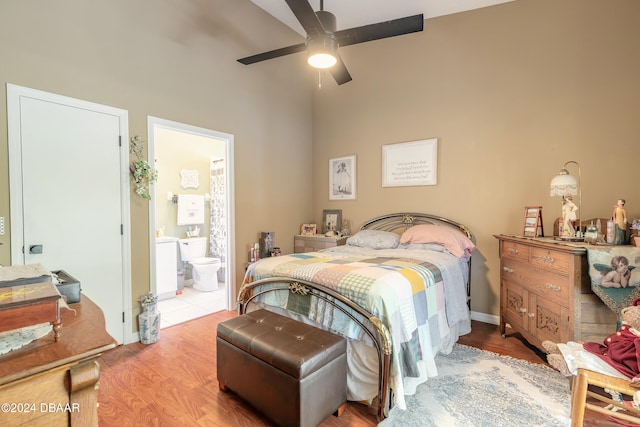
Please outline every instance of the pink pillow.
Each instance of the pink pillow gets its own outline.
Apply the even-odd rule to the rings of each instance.
[[[411,227],[404,232],[400,239],[400,243],[436,243],[445,247],[450,253],[459,258],[464,257],[470,257],[472,251],[476,248],[470,239],[466,237],[463,233],[454,229],[444,226],[439,226],[432,224],[423,224]]]

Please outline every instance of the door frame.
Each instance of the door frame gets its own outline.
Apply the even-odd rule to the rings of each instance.
[[[226,306],[227,310],[232,310],[235,306],[236,285],[235,280],[235,224],[234,175],[233,171],[234,159],[234,135],[222,132],[150,116],[147,117],[148,146],[148,162],[154,165],[155,151],[154,128],[162,128],[179,132],[187,133],[203,137],[221,140],[225,141],[225,163],[227,182],[226,212],[227,218],[227,250],[225,274]],[[155,292],[156,276],[156,244],[155,240],[156,220],[155,203],[149,203],[149,232],[150,264],[151,289]],[[155,193],[155,184],[151,184],[151,193],[158,197],[162,196]]]
[[[20,123],[21,114],[20,105],[21,98],[25,97],[115,116],[119,117],[119,126],[121,141],[120,170],[120,192],[121,220],[123,225],[122,244],[122,287],[123,330],[124,344],[136,341],[137,337],[132,333],[131,268],[130,198],[129,193],[129,144],[128,111],[113,107],[7,83],[7,111],[10,205],[10,223],[11,245],[10,252],[12,265],[24,265],[23,253],[24,235],[22,180],[21,132]]]

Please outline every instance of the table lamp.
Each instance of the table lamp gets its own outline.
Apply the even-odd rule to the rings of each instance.
[[[559,172],[552,180],[550,186],[550,196],[562,196],[563,206],[562,212],[563,216],[562,231],[558,237],[563,240],[579,241],[583,240],[583,234],[581,228],[582,196],[581,195],[581,174],[580,165],[575,161],[567,161]],[[567,167],[570,164],[575,164],[578,169],[578,180],[568,172]],[[578,194],[579,200],[579,206],[576,208],[571,197]],[[572,222],[576,220],[575,210],[578,210],[577,228],[574,228]]]

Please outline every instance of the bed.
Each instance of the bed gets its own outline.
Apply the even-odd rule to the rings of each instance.
[[[393,405],[406,410],[404,395],[414,394],[418,385],[437,375],[434,359],[438,353],[449,353],[457,339],[471,330],[469,311],[471,254],[474,248],[471,232],[464,225],[448,219],[424,213],[395,213],[368,220],[355,235],[348,237],[346,245],[312,252],[285,255],[263,259],[249,266],[238,298],[240,314],[257,309],[265,308],[336,333],[348,338],[348,400],[368,403],[376,412],[379,419],[384,418]]]

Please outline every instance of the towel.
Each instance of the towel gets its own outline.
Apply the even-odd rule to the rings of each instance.
[[[191,225],[204,224],[204,220],[205,216],[204,211],[204,195],[178,195],[177,225]]]

